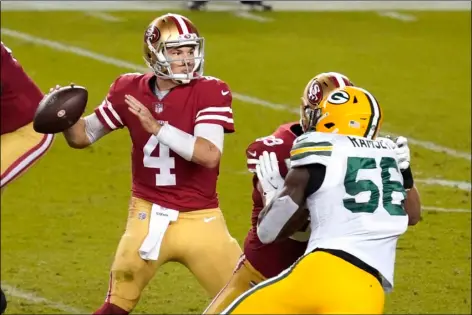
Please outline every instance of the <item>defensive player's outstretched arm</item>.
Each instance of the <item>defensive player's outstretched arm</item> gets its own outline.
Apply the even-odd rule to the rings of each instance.
[[[62,132],[69,146],[73,148],[80,149],[87,147],[100,138],[106,134],[110,132],[99,120],[95,113],[89,115],[84,118],[79,119],[79,121],[71,127]]]
[[[309,214],[305,204],[306,198],[319,189],[324,180],[326,169],[325,165],[317,164],[313,164],[307,166],[295,167],[290,170],[285,178],[285,183],[283,188],[278,194],[261,212],[259,216],[257,233],[262,243],[269,243],[287,238],[297,232],[305,222]]]

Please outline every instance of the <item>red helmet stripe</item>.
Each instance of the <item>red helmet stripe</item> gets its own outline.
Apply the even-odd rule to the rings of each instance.
[[[193,27],[188,19],[184,18],[181,19],[184,21],[184,22],[187,28],[187,32],[189,33],[193,33],[194,31],[193,32]],[[196,34],[196,31],[195,32]]]
[[[329,77],[330,79],[336,87],[337,88],[341,87],[340,86],[340,85],[336,77],[335,76],[331,76]]]
[[[169,15],[169,16],[177,27],[180,35],[189,33],[189,30],[187,25],[184,19],[179,15]]]

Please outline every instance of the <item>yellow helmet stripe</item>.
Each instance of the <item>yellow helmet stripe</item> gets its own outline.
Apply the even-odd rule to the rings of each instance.
[[[317,142],[309,141],[304,141],[294,144],[291,150],[293,150],[305,147],[323,147],[332,146],[332,143],[328,141]]]
[[[379,126],[379,122],[381,117],[381,113],[380,108],[374,96],[370,93],[364,89],[360,88],[357,88],[364,92],[370,104],[372,114],[369,120],[368,126],[364,135],[367,138],[371,140],[376,133]]]

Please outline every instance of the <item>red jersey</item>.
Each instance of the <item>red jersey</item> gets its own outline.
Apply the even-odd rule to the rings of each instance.
[[[181,211],[188,211],[218,207],[216,188],[219,167],[209,169],[184,159],[164,145],[158,142],[156,137],[144,130],[138,118],[129,111],[125,99],[126,94],[132,95],[149,109],[155,118],[162,123],[166,122],[179,129],[193,135],[195,126],[200,123],[215,124],[221,125],[226,133],[234,132],[232,109],[232,98],[228,85],[224,82],[212,77],[204,77],[193,80],[188,84],[177,86],[160,100],[154,93],[152,88],[155,83],[156,78],[152,73],[144,74],[131,73],[120,76],[111,86],[108,94],[102,104],[95,109],[95,113],[103,124],[111,130],[127,126],[132,142],[132,187],[133,195],[164,207]]]
[[[259,239],[257,233],[257,222],[258,216],[263,207],[263,202],[261,194],[257,188],[258,179],[256,173],[253,177],[253,190],[252,197],[253,201],[252,224],[244,243],[244,254],[251,264],[266,278],[274,277],[284,270],[289,267],[300,257],[304,254],[308,241],[297,241],[291,238],[273,243],[269,244],[263,244]],[[303,133],[300,124],[296,122],[282,125],[270,136],[258,139],[249,145],[246,151],[247,161],[247,166],[249,171],[255,173],[255,167],[258,162],[258,157],[265,151],[276,153],[279,164],[279,171],[284,178],[288,172],[290,160],[290,152],[293,143],[296,138]]]
[[[0,46],[1,52],[1,69],[0,92],[1,134],[10,133],[32,122],[37,108],[43,97],[43,93],[33,81],[25,72],[22,67],[12,55],[10,50],[1,42]]]

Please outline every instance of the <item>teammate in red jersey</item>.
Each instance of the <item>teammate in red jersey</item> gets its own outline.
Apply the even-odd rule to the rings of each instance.
[[[175,14],[166,14],[152,21],[145,32],[144,41],[144,58],[153,72],[148,74],[123,74],[111,85],[108,95],[94,113],[84,118],[63,133],[70,146],[76,148],[87,147],[104,135],[114,130],[127,127],[132,141],[132,193],[126,230],[120,242],[111,269],[108,293],[105,302],[94,314],[129,314],[138,302],[142,291],[161,265],[170,261],[179,262],[187,267],[211,296],[215,295],[230,278],[235,265],[242,252],[236,240],[230,236],[223,216],[219,208],[216,187],[220,159],[223,149],[224,133],[234,132],[231,92],[227,84],[219,79],[203,76],[204,39],[200,36],[194,24],[185,17]]]
[[[20,64],[12,55],[11,51],[1,41],[1,79],[0,83],[1,153],[1,190],[4,190],[5,186],[17,178],[43,156],[47,152],[54,140],[54,135],[46,135],[34,132],[32,123],[35,112],[39,104],[43,97],[43,93],[26,73]]]
[[[257,223],[259,214],[265,205],[274,197],[278,187],[283,187],[285,177],[288,171],[290,158],[290,152],[294,140],[305,132],[312,115],[309,111],[308,103],[314,106],[320,103],[324,95],[337,88],[348,85],[352,85],[348,78],[341,74],[333,72],[319,74],[309,81],[303,92],[301,110],[301,121],[281,125],[269,136],[257,139],[247,147],[246,153],[248,170],[254,174],[252,181],[253,185],[252,201],[253,199],[252,226],[248,233],[244,243],[244,252],[231,279],[210,304],[203,314],[219,314],[235,299],[254,285],[277,275],[291,265],[304,254],[310,234],[308,221],[304,228],[287,239],[277,243],[263,244],[257,234]],[[267,161],[266,165],[272,165],[272,170],[269,170],[262,176],[256,172],[261,155]]]
[[[1,132],[1,190],[2,194],[7,185],[22,174],[45,154],[51,146],[54,139],[54,135],[45,135],[34,132],[32,121],[36,110],[43,96],[42,92],[24,70],[17,60],[12,56],[12,52],[1,41],[0,45],[1,55],[0,106]],[[0,314],[4,312],[6,307],[6,299],[2,290],[1,292],[0,307]]]

